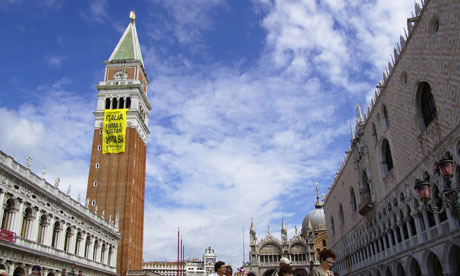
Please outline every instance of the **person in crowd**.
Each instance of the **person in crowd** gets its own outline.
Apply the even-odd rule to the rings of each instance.
[[[9,276],[6,270],[2,269],[0,269],[0,276]]]
[[[290,266],[291,263],[289,259],[285,257],[284,257],[280,259],[279,268],[281,269],[283,267]],[[280,275],[279,275],[278,271],[276,271],[271,275],[274,276],[282,276]]]
[[[66,272],[66,268],[63,268],[61,271],[61,276],[67,276]]]
[[[293,271],[291,267],[292,266],[282,266],[284,267],[280,267],[278,274],[280,276],[293,276]]]
[[[221,261],[217,261],[214,266],[214,269],[216,271],[208,276],[223,276],[226,272],[226,267],[225,262]]]
[[[332,266],[336,257],[335,253],[332,250],[328,249],[323,249],[320,253],[320,266],[316,267],[313,268],[311,272],[310,276],[331,276],[335,275],[333,273],[330,269]]]
[[[32,273],[28,276],[40,276],[41,274],[41,267],[38,265],[34,265],[32,268]]]
[[[227,265],[226,268],[226,270],[225,275],[228,276],[232,276],[233,274],[233,270],[231,266]]]

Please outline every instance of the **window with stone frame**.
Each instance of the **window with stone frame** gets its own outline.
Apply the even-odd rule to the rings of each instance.
[[[418,85],[417,92],[417,113],[419,114],[420,122],[420,128],[422,131],[431,124],[431,123],[437,116],[437,111],[435,102],[430,84],[427,82],[422,82]]]
[[[339,214],[340,224],[343,225],[344,223],[344,213],[343,208],[341,202],[339,205]]]
[[[374,144],[374,146],[377,145],[378,141],[378,137],[375,123],[372,123],[372,136]]]
[[[350,193],[350,202],[352,213],[354,213],[357,209],[355,194],[354,190],[355,189],[351,188]]]
[[[382,157],[383,173],[384,177],[393,167],[393,163],[391,149],[389,143],[387,139],[384,139],[382,143]]]
[[[384,127],[386,130],[389,126],[390,122],[387,109],[386,105],[383,105],[382,111],[383,113],[383,117]]]

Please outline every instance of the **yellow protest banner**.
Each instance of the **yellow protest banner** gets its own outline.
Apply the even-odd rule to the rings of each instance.
[[[102,150],[103,154],[110,153],[119,153],[125,151],[126,127],[126,111],[129,109],[106,109],[104,113],[103,128],[102,146]]]

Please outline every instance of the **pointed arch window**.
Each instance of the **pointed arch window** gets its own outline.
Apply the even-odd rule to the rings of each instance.
[[[362,188],[360,192],[361,201],[362,200],[363,200],[370,197],[370,189],[369,180],[367,174],[365,170],[363,170],[362,173]]]
[[[386,105],[383,105],[383,116],[384,126],[386,130],[389,126],[389,118],[387,109]]]
[[[411,230],[411,235],[413,236],[417,235],[417,230],[416,228],[414,216],[412,214],[411,209],[408,204],[406,207],[407,211],[407,215],[409,218],[409,222]]]
[[[384,176],[393,168],[393,164],[392,155],[389,143],[387,139],[384,139],[382,145],[382,156],[383,172]]]
[[[425,129],[437,116],[437,111],[435,103],[434,98],[431,92],[431,86],[426,82],[421,82],[418,86],[417,93],[418,111],[421,117],[421,130]]]
[[[356,201],[355,196],[354,190],[355,189],[351,188],[350,193],[350,201],[352,213],[354,213],[357,209]]]
[[[378,142],[378,139],[376,127],[375,123],[372,123],[372,136],[374,144],[375,146]]]
[[[340,202],[339,207],[339,216],[341,227],[344,223],[344,214],[342,205]]]

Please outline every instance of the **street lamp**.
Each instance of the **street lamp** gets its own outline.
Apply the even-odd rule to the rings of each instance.
[[[430,212],[435,213],[440,213],[445,211],[446,207],[452,208],[455,216],[460,220],[460,191],[453,187],[451,179],[453,176],[453,160],[444,158],[438,162],[439,169],[443,178],[447,181],[444,189],[440,197],[442,203],[440,207],[437,206],[431,202],[429,202],[431,198],[430,191],[430,184],[429,180],[423,180],[417,179],[414,188],[416,190],[419,197],[419,200],[425,204]]]

